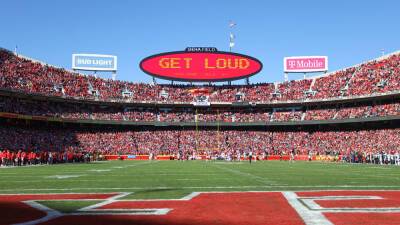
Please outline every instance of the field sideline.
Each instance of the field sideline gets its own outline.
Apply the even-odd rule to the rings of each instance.
[[[86,164],[64,164],[49,166],[37,166],[0,169],[0,194],[21,193],[87,193],[130,192],[134,193],[124,198],[148,199],[179,198],[192,192],[225,191],[288,191],[311,190],[385,190],[400,190],[400,169],[395,166],[365,165],[333,163],[307,162],[298,161],[294,163],[274,161],[259,161],[250,165],[248,162],[229,162],[217,161],[213,162],[197,161],[109,161]]]

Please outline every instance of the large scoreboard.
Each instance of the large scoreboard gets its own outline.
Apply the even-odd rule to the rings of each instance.
[[[262,63],[257,59],[253,57],[237,53],[219,51],[215,48],[209,47],[189,47],[184,51],[166,52],[150,56],[144,59],[140,63],[140,68],[146,73],[152,76],[163,79],[193,82],[191,81],[205,82],[228,81],[246,78],[256,74],[262,70]]]

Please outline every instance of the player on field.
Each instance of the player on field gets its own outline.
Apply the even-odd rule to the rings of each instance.
[[[11,152],[9,156],[9,160],[11,164],[11,165],[16,166],[16,156],[15,152]]]
[[[253,156],[252,153],[251,149],[248,153],[249,162],[251,165]]]
[[[184,157],[183,155],[183,151],[180,149],[178,152],[178,160],[183,161]]]
[[[290,152],[290,162],[294,162],[295,158],[295,151],[293,148]]]

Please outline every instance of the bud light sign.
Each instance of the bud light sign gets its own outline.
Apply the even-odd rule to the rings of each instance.
[[[327,71],[328,69],[328,57],[326,56],[299,56],[297,57],[285,57],[284,60],[284,72],[294,73],[299,72],[320,72]]]
[[[73,54],[72,57],[72,69],[79,70],[101,71],[116,71],[117,69],[117,56],[108,55],[90,54]]]

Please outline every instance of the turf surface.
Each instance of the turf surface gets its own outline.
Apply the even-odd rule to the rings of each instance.
[[[0,194],[21,193],[86,193],[133,192],[124,198],[131,199],[163,199],[180,198],[192,192],[225,191],[240,191],[327,190],[387,189],[396,190],[400,189],[400,167],[394,166],[366,165],[334,163],[302,162],[259,161],[250,165],[248,162],[227,162],[217,161],[213,162],[197,161],[110,161],[85,164],[65,164],[49,166],[37,166],[0,169]]]

